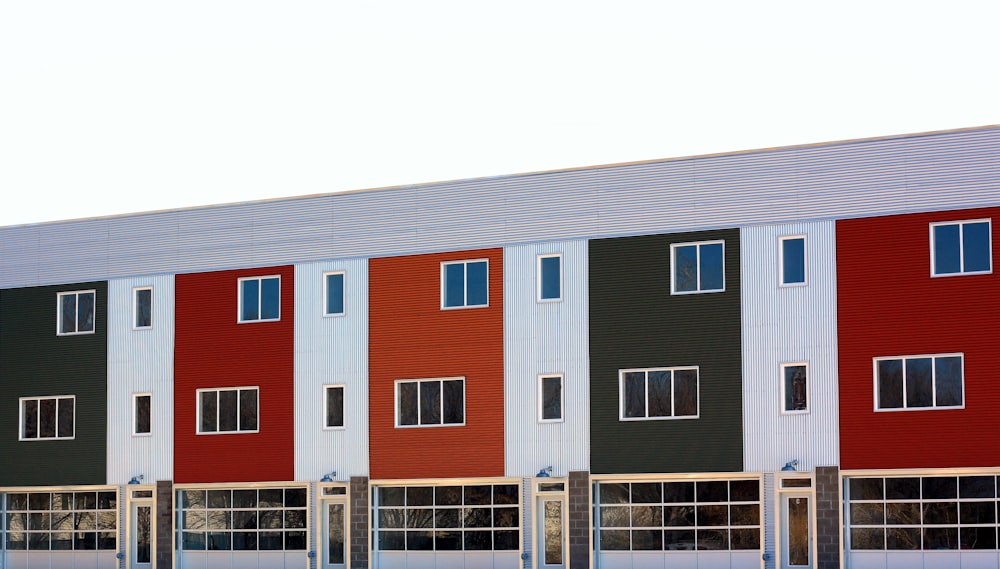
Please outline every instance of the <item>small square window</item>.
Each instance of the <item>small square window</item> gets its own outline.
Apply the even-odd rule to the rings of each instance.
[[[697,418],[699,414],[699,367],[678,367],[676,368],[659,368],[620,370],[620,421],[634,420],[685,418]]]
[[[671,277],[672,294],[690,294],[695,293],[718,292],[725,290],[724,275],[724,241],[707,241],[706,242],[671,244],[671,250],[672,268]]]
[[[563,413],[564,402],[563,387],[563,377],[560,375],[543,375],[539,377],[539,422],[561,422],[564,420]]]
[[[931,254],[932,276],[983,274],[992,273],[991,254],[991,219],[931,224]]]
[[[960,408],[964,406],[964,354],[951,354],[877,358],[873,358],[875,381],[875,410],[907,410],[941,408]]]
[[[465,401],[464,378],[444,378],[444,379],[398,380],[395,385],[396,395],[396,427],[438,426],[461,425],[465,423]]]
[[[782,409],[783,413],[803,413],[808,412],[808,363],[801,363],[781,364],[782,380],[781,389],[783,404]]]
[[[57,335],[91,334],[95,332],[96,306],[96,291],[92,290],[83,291],[65,292],[57,294]]]
[[[239,278],[239,322],[275,321],[280,319],[280,276],[275,276]]]
[[[133,435],[151,435],[151,394],[147,393],[133,394]]]
[[[138,287],[133,290],[133,325],[135,329],[143,329],[152,327],[152,287]]]
[[[807,284],[806,259],[806,237],[803,235],[782,237],[779,239],[780,251],[779,259],[781,279],[779,283],[783,286],[801,286]]]
[[[558,301],[562,299],[562,254],[546,254],[537,256],[537,298],[538,302],[547,302]]]
[[[75,396],[57,396],[53,397],[28,397],[20,399],[20,409],[21,419],[20,440],[44,440],[73,439],[75,435]]]
[[[345,314],[345,272],[340,271],[324,273],[324,316],[337,316]]]
[[[345,427],[344,414],[344,395],[345,389],[343,385],[324,386],[325,397],[324,398],[324,429],[341,429]]]
[[[239,387],[220,389],[201,389],[197,391],[198,417],[198,434],[253,432],[258,432],[259,416],[259,387]]]
[[[442,309],[457,308],[483,307],[488,306],[488,261],[484,259],[467,261],[447,262],[441,264],[442,280]]]

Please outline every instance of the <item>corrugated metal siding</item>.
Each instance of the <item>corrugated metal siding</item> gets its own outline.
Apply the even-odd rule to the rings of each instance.
[[[171,480],[173,476],[174,334],[174,277],[167,275],[114,280],[109,283],[108,338],[108,455],[107,460],[108,484],[126,484],[134,475],[145,475],[144,483],[151,484],[158,480]],[[133,288],[152,286],[152,329],[133,330]],[[152,436],[133,436],[134,414],[133,393],[151,393]]]
[[[553,475],[563,476],[570,471],[589,469],[589,366],[587,337],[588,321],[588,252],[586,240],[510,247],[504,250],[504,278],[505,430],[505,476],[532,476],[546,466],[554,466]],[[563,300],[559,302],[536,302],[537,254],[562,253],[563,277]],[[539,423],[538,374],[559,374],[563,375],[564,421],[557,423]]]
[[[745,468],[749,471],[778,471],[788,460],[799,459],[799,471],[839,463],[838,442],[836,251],[834,221],[749,227],[741,230],[742,305],[744,450]],[[807,286],[779,287],[779,236],[807,235]],[[809,414],[782,414],[781,363],[804,362],[809,363],[807,383]]]
[[[466,180],[345,194],[335,194],[106,218],[0,228],[0,288],[165,272],[188,272],[337,258],[368,257],[521,244],[533,242],[736,227],[761,223],[844,218],[995,204],[1000,186],[1000,126],[976,129],[563,171]],[[558,211],[559,223],[551,223],[553,210]]]
[[[763,473],[762,478],[763,485],[762,508],[763,544],[763,569],[775,569],[777,553],[776,548],[776,526],[778,521],[776,511],[776,500],[775,475],[771,473]]]
[[[336,471],[338,480],[347,480],[352,476],[368,476],[368,269],[366,259],[355,259],[297,265],[295,283],[295,447],[301,450],[295,455],[295,480],[317,480],[326,473]],[[324,317],[323,272],[345,271],[345,316]],[[324,430],[324,385],[341,384],[345,386],[345,428],[340,430]]]

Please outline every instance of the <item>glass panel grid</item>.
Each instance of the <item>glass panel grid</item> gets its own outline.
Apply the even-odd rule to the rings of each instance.
[[[720,292],[725,290],[724,262],[724,241],[710,241],[708,242],[675,244],[671,245],[671,289],[673,294],[683,294],[713,292]]]
[[[57,396],[53,397],[29,397],[20,399],[21,417],[20,440],[38,440],[71,439],[75,438],[75,396]]]
[[[280,276],[268,276],[266,277],[255,277],[239,279],[239,322],[271,321],[280,319]]]
[[[973,220],[968,221],[931,224],[932,248],[932,276],[942,276],[991,273],[991,220]]]
[[[481,260],[463,261],[442,263],[442,308],[463,308],[488,306],[488,260]]]
[[[874,365],[876,400],[876,410],[899,410],[960,407],[964,405],[964,355],[960,353],[951,354],[874,358]]]
[[[462,425],[465,421],[465,411],[464,378],[448,378],[446,379],[400,380],[396,382],[396,426],[425,426]]]
[[[199,434],[222,432],[226,433],[239,432],[257,432],[259,417],[259,387],[237,387],[222,389],[202,389],[197,391],[198,410],[199,414],[198,429]]]
[[[178,491],[178,542],[183,550],[305,550],[308,527],[308,516],[306,506],[306,488],[302,487],[251,489],[191,489]]]
[[[53,492],[7,493],[4,497],[4,523],[6,550],[117,550],[117,491],[105,491],[75,492],[71,491]]]
[[[620,370],[620,420],[636,420],[682,418],[695,418],[699,416],[699,367],[678,367],[676,368],[659,368],[628,370]]]

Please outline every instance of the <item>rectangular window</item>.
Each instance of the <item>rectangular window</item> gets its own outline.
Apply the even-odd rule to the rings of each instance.
[[[135,329],[152,328],[152,287],[138,287],[133,290],[133,325]]]
[[[806,261],[806,237],[802,235],[781,237],[779,240],[780,250],[779,261],[781,278],[780,285],[785,286],[799,286],[807,284]]]
[[[488,306],[488,261],[484,259],[467,261],[447,262],[441,264],[442,292],[442,308],[463,308]]]
[[[86,551],[92,554],[96,550],[113,551],[118,549],[117,502],[117,493],[113,488],[97,491],[11,492],[4,495],[6,515],[6,551]],[[50,566],[46,560],[43,565]]]
[[[546,254],[537,256],[537,298],[538,302],[543,302],[558,301],[562,299],[562,254]]]
[[[344,417],[344,399],[345,387],[342,385],[330,385],[324,387],[325,396],[324,399],[324,428],[329,429],[340,429],[345,426]]]
[[[239,322],[275,321],[280,319],[280,276],[259,277],[243,278],[239,279]]]
[[[563,377],[560,375],[543,375],[539,377],[539,422],[559,422],[563,421]]]
[[[416,426],[461,425],[465,422],[464,378],[446,378],[442,379],[410,380],[396,380],[396,427]]]
[[[177,523],[179,548],[188,551],[306,551],[310,524],[307,506],[307,489],[303,487],[228,488],[184,489],[177,492]]]
[[[962,275],[991,273],[991,219],[930,224],[932,276]]]
[[[725,287],[724,278],[724,241],[707,241],[707,242],[671,244],[671,250],[672,268],[671,275],[672,294],[686,294],[724,291]]]
[[[875,392],[875,410],[885,410],[941,408],[959,408],[964,406],[964,375],[963,354],[927,355],[899,357],[874,358]]]
[[[259,418],[258,403],[259,387],[239,387],[222,389],[201,389],[197,391],[198,403],[198,434],[241,432],[257,432]]]
[[[151,434],[151,394],[147,393],[138,393],[133,395],[133,414],[134,418],[133,427],[133,435],[147,435]]]
[[[784,413],[799,413],[808,412],[808,363],[799,363],[781,364],[782,380],[781,387]]]
[[[675,368],[660,368],[620,370],[620,421],[634,420],[684,418],[697,418],[699,414],[699,367],[677,367]]]
[[[46,440],[73,439],[75,435],[75,396],[56,396],[52,397],[32,397],[20,398],[21,425],[20,440]]]
[[[96,294],[93,290],[58,293],[57,297],[57,335],[91,334],[95,332]]]
[[[324,273],[324,316],[336,316],[345,314],[345,271]]]

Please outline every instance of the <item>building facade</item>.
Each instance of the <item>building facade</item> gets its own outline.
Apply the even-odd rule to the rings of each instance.
[[[1000,242],[991,220],[1000,215],[1000,126],[109,217],[0,228],[0,424],[1,568],[454,568],[787,568],[1000,567],[996,387],[989,373],[1000,356],[991,324],[1000,314],[1000,287],[993,270]]]

